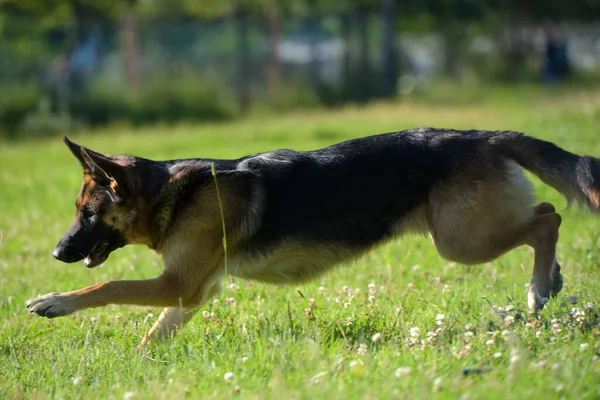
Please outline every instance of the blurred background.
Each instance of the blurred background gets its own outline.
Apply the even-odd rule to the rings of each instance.
[[[477,87],[525,85],[551,86],[576,85],[587,87],[597,84],[600,70],[600,1],[594,0],[246,0],[3,0],[0,4],[0,138],[38,137],[120,123],[139,125],[188,121],[214,121],[235,119],[254,112],[282,112],[293,109],[335,107],[384,99],[402,99],[409,96],[429,96],[444,88],[459,101],[461,87]]]

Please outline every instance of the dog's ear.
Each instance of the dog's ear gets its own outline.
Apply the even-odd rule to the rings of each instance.
[[[71,152],[78,160],[84,169],[84,170],[89,171],[90,167],[88,166],[84,157],[81,150],[82,148],[81,146],[76,144],[71,141],[65,136],[63,139],[65,143]]]
[[[115,181],[122,187],[126,182],[126,174],[125,167],[116,162],[112,159],[100,153],[88,149],[84,147],[81,147],[81,153],[86,165],[87,165],[94,180],[102,184],[109,184],[113,181]]]
[[[109,184],[113,180],[124,185],[125,181],[125,168],[110,158],[98,152],[86,148],[72,142],[65,135],[64,141],[68,148],[79,161],[86,173],[90,174],[95,181],[104,184]]]

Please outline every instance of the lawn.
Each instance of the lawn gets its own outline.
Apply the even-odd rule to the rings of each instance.
[[[52,291],[68,291],[109,279],[136,279],[154,277],[162,270],[160,259],[142,246],[117,250],[101,268],[87,271],[82,264],[66,265],[52,259],[51,251],[71,222],[82,173],[77,162],[58,138],[0,145],[0,398],[110,398],[119,399],[232,398],[317,399],[458,398],[462,399],[551,398],[600,398],[600,272],[600,220],[575,209],[564,210],[558,253],[566,280],[563,291],[536,317],[527,314],[526,287],[531,275],[533,255],[529,248],[520,248],[489,264],[468,267],[444,261],[427,238],[407,237],[380,248],[358,261],[345,265],[307,285],[277,287],[228,278],[224,292],[207,305],[179,336],[170,342],[152,346],[146,354],[134,348],[161,310],[119,305],[93,309],[49,321],[27,313],[24,300]],[[488,96],[483,92],[451,107],[442,95],[435,103],[417,99],[330,111],[298,112],[283,116],[252,116],[243,121],[221,124],[167,126],[137,129],[118,127],[71,138],[77,142],[108,153],[124,152],[157,159],[192,157],[232,157],[278,148],[312,149],[349,138],[419,126],[519,130],[554,142],[571,151],[600,156],[600,92],[557,89],[504,91]],[[539,197],[563,209],[567,203],[558,194],[535,179]],[[466,368],[485,373],[464,375]]]

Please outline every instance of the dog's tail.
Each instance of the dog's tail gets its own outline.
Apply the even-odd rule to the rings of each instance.
[[[544,182],[564,195],[570,204],[574,201],[584,204],[593,211],[600,212],[600,159],[590,156],[581,156],[567,151],[549,142],[533,138],[517,132],[499,132],[489,137],[489,141],[506,157],[511,159],[537,176]]]

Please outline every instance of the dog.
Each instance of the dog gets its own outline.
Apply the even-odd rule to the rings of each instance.
[[[83,184],[76,202],[76,220],[52,252],[55,258],[66,263],[83,262],[88,269],[102,264],[118,248],[132,244],[145,245],[162,256],[165,272],[153,279],[104,282],[72,292],[52,293],[27,301],[28,311],[51,319],[88,308],[114,304],[166,307],[139,346],[147,345],[153,337],[158,339],[172,336],[188,322],[206,300],[220,291],[220,279],[226,274],[247,279],[277,284],[306,282],[334,266],[357,257],[404,233],[429,234],[442,258],[464,264],[477,264],[491,261],[521,245],[531,246],[535,252],[532,280],[528,290],[528,305],[532,313],[541,310],[546,302],[561,291],[563,281],[555,251],[562,219],[553,205],[545,202],[536,204],[533,187],[522,171],[528,170],[572,201],[577,201],[596,214],[600,212],[600,159],[573,154],[551,143],[516,132],[421,128],[349,140],[315,151],[277,150],[231,160],[209,159],[184,159],[157,161],[127,155],[107,156],[63,139],[84,170]]]

